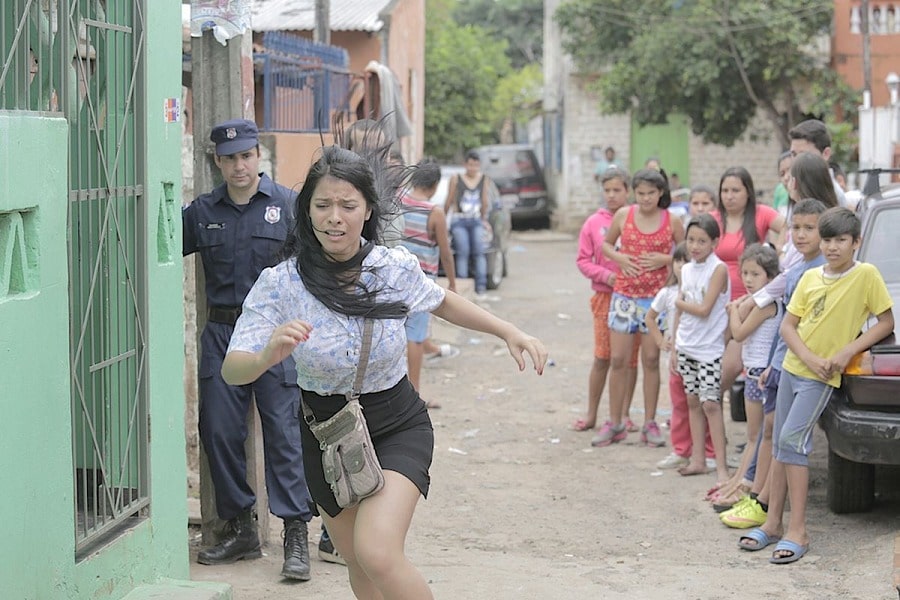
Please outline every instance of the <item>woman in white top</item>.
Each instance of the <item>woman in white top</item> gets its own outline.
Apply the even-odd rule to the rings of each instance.
[[[407,378],[405,322],[409,312],[429,311],[457,325],[495,335],[505,341],[520,370],[524,370],[526,352],[540,375],[548,355],[540,341],[425,277],[415,257],[404,248],[377,245],[382,202],[396,197],[393,191],[376,189],[378,164],[372,165],[352,151],[327,146],[310,172],[297,198],[295,227],[285,245],[286,260],[263,272],[246,299],[222,368],[223,377],[230,385],[245,385],[290,354],[296,360],[298,385],[317,422],[325,421],[343,407],[358,367],[364,319],[375,320],[371,348],[360,400],[385,478],[384,488],[354,507],[341,510],[324,478],[319,446],[304,419],[300,419],[304,461],[308,485],[338,552],[346,559],[351,587],[357,598],[433,598],[426,580],[404,555],[405,538],[419,496],[427,494],[434,439],[427,408]]]

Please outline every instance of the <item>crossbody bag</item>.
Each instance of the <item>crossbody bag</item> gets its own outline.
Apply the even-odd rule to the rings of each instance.
[[[346,394],[347,404],[329,419],[323,422],[317,422],[314,415],[301,395],[301,405],[304,418],[320,445],[325,480],[330,486],[338,505],[342,508],[354,507],[363,499],[378,492],[384,486],[384,474],[374,448],[359,399],[371,347],[373,323],[372,319],[365,319],[362,345],[354,383],[351,390]]]

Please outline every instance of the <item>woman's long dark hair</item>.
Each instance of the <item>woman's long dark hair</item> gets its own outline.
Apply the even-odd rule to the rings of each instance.
[[[722,232],[724,232],[726,225],[727,214],[722,199],[722,186],[726,177],[736,177],[741,181],[747,193],[747,202],[743,213],[742,232],[745,246],[760,241],[756,226],[755,218],[756,214],[756,198],[755,189],[751,175],[744,167],[731,167],[724,172],[720,180],[719,193],[719,214],[721,221]]]
[[[791,167],[791,173],[795,181],[799,198],[814,198],[821,201],[828,208],[838,206],[838,200],[834,188],[828,164],[822,157],[808,152],[802,153],[795,157]]]
[[[382,216],[381,194],[396,194],[395,190],[379,190],[376,184],[377,179],[372,165],[356,153],[336,146],[322,148],[322,155],[311,168],[297,197],[295,209],[295,224],[284,245],[283,251],[284,257],[296,259],[296,268],[307,290],[330,310],[347,316],[383,319],[404,318],[408,313],[408,306],[400,302],[379,303],[376,296],[386,288],[378,284],[379,279],[377,269],[363,266],[363,261],[379,240],[380,231],[379,222]],[[357,254],[347,261],[335,261],[326,254],[313,229],[310,214],[310,207],[314,191],[322,179],[327,176],[347,182],[360,192],[371,214],[363,225],[362,236],[366,242]],[[373,273],[375,285],[365,283],[363,273]],[[382,165],[376,165],[374,169],[380,169]]]

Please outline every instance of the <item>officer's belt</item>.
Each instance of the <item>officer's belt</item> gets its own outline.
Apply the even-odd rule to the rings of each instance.
[[[242,310],[240,306],[234,307],[224,307],[210,306],[208,309],[208,321],[230,325],[234,325],[240,315]]]

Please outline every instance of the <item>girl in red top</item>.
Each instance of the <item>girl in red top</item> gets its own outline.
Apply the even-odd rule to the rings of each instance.
[[[757,204],[755,190],[752,177],[744,167],[731,167],[724,172],[720,180],[718,210],[712,213],[719,223],[722,234],[714,253],[727,265],[731,286],[731,299],[736,300],[748,294],[740,275],[740,258],[747,246],[758,242],[765,243],[771,233],[776,239],[784,228],[785,220],[773,207]],[[728,342],[722,364],[721,390],[729,390],[742,369],[740,344],[732,340]]]
[[[594,439],[594,445],[606,445],[624,440],[628,436],[623,420],[623,412],[627,387],[627,359],[631,355],[635,333],[648,333],[643,319],[656,294],[665,284],[672,259],[671,253],[673,246],[684,239],[684,229],[680,220],[672,218],[667,209],[671,202],[667,180],[662,172],[646,168],[633,175],[633,187],[636,204],[618,209],[604,240],[603,253],[619,265],[621,274],[615,279],[608,320],[610,332],[610,372],[609,377],[610,419]],[[640,336],[645,420],[641,435],[642,442],[661,447],[666,442],[655,421],[660,381],[659,366],[659,349],[650,335]],[[616,239],[620,241],[619,250],[615,248]]]

